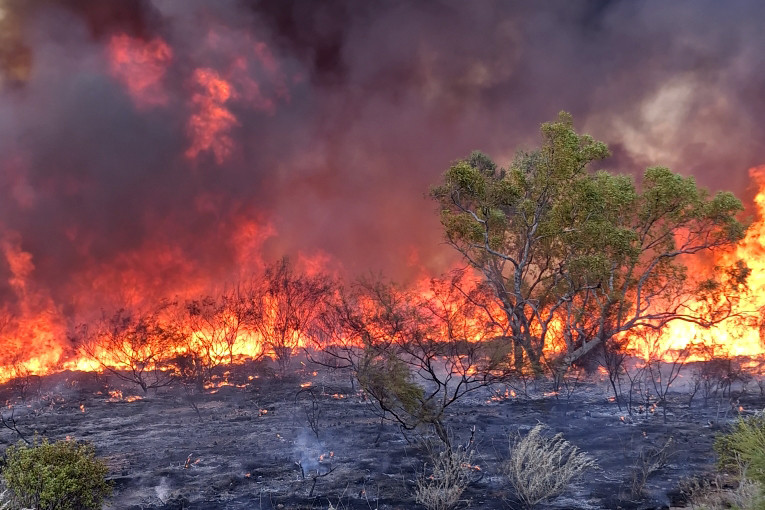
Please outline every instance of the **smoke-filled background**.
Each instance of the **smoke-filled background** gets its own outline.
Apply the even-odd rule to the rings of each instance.
[[[637,174],[649,165],[664,164],[714,189],[730,189],[750,201],[748,168],[765,162],[765,51],[765,4],[759,1],[664,1],[600,0],[571,2],[447,1],[409,2],[203,0],[0,0],[0,298],[7,314],[46,317],[59,326],[31,326],[26,337],[54,346],[62,322],[105,304],[201,290],[230,280],[284,254],[310,268],[352,276],[372,269],[404,281],[445,270],[457,259],[443,243],[434,206],[424,195],[450,163],[477,148],[506,163],[517,148],[536,144],[539,124],[565,109],[573,114],[578,128],[608,142],[614,153],[608,168]]]

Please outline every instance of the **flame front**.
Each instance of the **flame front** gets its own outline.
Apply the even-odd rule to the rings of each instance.
[[[380,258],[407,268],[404,296],[418,304],[427,303],[442,319],[432,336],[480,341],[505,334],[500,305],[486,306],[491,317],[463,314],[458,298],[431,286],[431,276],[455,264],[446,256],[425,247],[440,235],[426,230],[402,188],[424,190],[427,177],[408,170],[422,163],[421,156],[437,161],[416,139],[461,116],[460,104],[481,105],[474,87],[497,87],[514,73],[502,63],[502,73],[491,72],[495,57],[469,65],[480,69],[480,79],[461,80],[475,71],[439,75],[453,59],[439,56],[423,33],[416,61],[377,72],[349,45],[329,54],[307,45],[291,49],[251,12],[239,19],[221,1],[202,8],[158,6],[140,23],[89,23],[85,12],[74,30],[59,25],[50,41],[43,32],[52,22],[33,8],[14,8],[31,2],[0,3],[0,43],[0,109],[12,127],[0,157],[0,185],[9,209],[0,223],[2,270],[0,314],[0,381],[64,369],[94,371],[125,367],[125,358],[149,360],[141,369],[154,370],[152,346],[135,342],[140,321],[128,321],[123,338],[91,329],[87,337],[96,343],[86,355],[72,332],[81,324],[95,325],[120,309],[156,315],[156,331],[169,332],[163,361],[205,350],[212,363],[222,363],[277,354],[265,332],[279,330],[278,300],[265,296],[258,318],[268,324],[260,330],[242,322],[233,308],[205,306],[205,298],[219,299],[229,285],[263,273],[266,261],[283,252],[293,254],[304,276],[353,277],[342,268],[365,258],[352,250],[354,244],[369,244],[366,255],[392,238]],[[762,331],[752,323],[728,321],[709,329],[673,321],[655,342],[662,353],[683,348],[694,342],[706,343],[717,356],[762,356]],[[741,258],[750,266],[749,292],[737,311],[757,314],[765,308],[765,168],[749,171],[759,190],[754,200],[758,218],[734,251],[709,264],[709,268]],[[287,352],[309,344],[308,331],[286,328],[280,346]],[[353,203],[369,187],[382,206],[361,215],[365,202]],[[381,93],[376,84],[409,83],[412,69],[417,87]],[[428,123],[415,123],[419,104],[438,106],[427,113]],[[566,344],[553,337],[546,347],[549,355],[559,355]],[[463,282],[468,292],[482,283],[479,275],[468,274]],[[632,347],[645,356],[651,355],[636,335]],[[384,240],[379,243],[359,242],[355,234]],[[37,2],[67,11],[67,2]],[[404,117],[386,117],[391,102]],[[551,334],[561,336],[562,324],[552,321]],[[343,218],[324,212],[330,201]],[[383,51],[381,65],[399,61]],[[476,367],[458,364],[456,369],[470,375]],[[429,267],[418,280],[411,276],[421,265]],[[301,62],[300,48],[318,60]],[[361,313],[372,313],[373,305],[360,301]],[[445,147],[444,140],[431,139],[427,147]],[[447,127],[468,141],[467,130]],[[197,315],[190,313],[191,303],[204,305]],[[359,80],[346,87],[334,87],[344,79]],[[401,243],[401,224],[412,231]],[[280,237],[283,224],[298,225]],[[370,327],[372,333],[383,337],[387,332]],[[332,68],[325,75],[311,66]],[[342,32],[367,35],[367,29]],[[342,184],[346,194],[332,194]],[[482,117],[471,111],[468,120]]]
[[[752,321],[730,319],[706,329],[698,324],[680,321],[671,322],[663,330],[659,338],[648,340],[635,338],[632,343],[633,349],[646,359],[658,355],[671,360],[673,351],[678,351],[694,344],[704,348],[690,353],[689,360],[704,360],[713,357],[757,357],[765,354],[765,349],[761,328]],[[759,318],[765,307],[765,166],[759,166],[749,170],[749,174],[758,191],[754,199],[756,218],[749,228],[744,239],[731,251],[720,255],[713,265],[725,265],[742,259],[751,271],[748,280],[748,290],[734,312],[747,315],[753,319]],[[693,302],[689,306],[693,308]]]

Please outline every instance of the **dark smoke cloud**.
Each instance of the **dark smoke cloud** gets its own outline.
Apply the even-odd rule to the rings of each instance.
[[[749,197],[747,168],[765,162],[764,137],[765,34],[760,27],[765,5],[757,1],[663,1],[517,2],[497,1],[369,2],[145,0],[106,2],[99,0],[3,1],[7,37],[0,58],[4,78],[0,98],[1,230],[19,235],[21,248],[33,255],[33,279],[63,307],[78,307],[73,297],[99,273],[142,273],[153,289],[176,288],[186,279],[209,278],[217,282],[230,278],[242,261],[242,250],[236,247],[242,219],[272,225],[279,234],[265,243],[265,258],[322,252],[337,260],[349,275],[379,269],[403,281],[425,272],[438,273],[456,259],[442,243],[434,206],[423,196],[450,162],[478,148],[506,163],[517,147],[535,144],[539,125],[563,109],[572,112],[579,127],[610,143],[615,154],[608,167],[637,174],[647,165],[663,164],[696,177],[704,185]],[[229,56],[252,49],[254,42],[266,43],[285,77],[286,95],[258,68],[247,71],[275,101],[274,110],[252,108],[244,101],[226,104],[239,121],[230,132],[236,148],[221,165],[205,152],[194,163],[185,158],[193,69],[206,66],[222,71]],[[166,107],[137,109],[123,85],[109,73],[104,50],[111,36],[124,33],[149,40],[161,36],[173,49],[174,57],[164,83],[170,94]],[[205,42],[211,27],[226,35],[213,48]],[[10,299],[9,270],[3,266],[0,290]]]

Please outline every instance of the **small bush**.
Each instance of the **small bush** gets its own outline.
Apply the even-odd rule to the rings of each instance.
[[[654,473],[665,467],[673,453],[673,438],[669,437],[662,447],[651,446],[640,448],[632,470],[632,477],[631,494],[633,498],[638,498],[642,496],[649,477]]]
[[[563,438],[561,433],[549,438],[543,434],[547,427],[539,423],[524,438],[518,437],[511,443],[510,458],[504,463],[504,471],[520,500],[530,508],[544,500],[559,495],[572,483],[580,478],[586,470],[596,467],[596,461]]]
[[[722,470],[737,472],[743,470],[749,479],[761,484],[765,484],[765,414],[761,413],[744,419],[737,420],[730,433],[724,434],[716,438],[714,447],[719,457],[719,465]]]
[[[717,479],[709,481],[692,480],[683,484],[682,490],[688,498],[688,506],[693,510],[762,510],[765,506],[765,497],[761,485],[746,478],[741,478],[737,487],[733,488],[728,488],[724,480]]]
[[[42,510],[96,510],[101,508],[103,500],[111,494],[112,489],[106,478],[108,470],[103,461],[95,457],[95,448],[90,444],[67,440],[51,443],[46,439],[31,446],[21,444],[9,447],[6,451],[6,461],[2,474],[8,488],[12,494],[12,503],[17,506]]]
[[[448,448],[439,452],[431,451],[429,455],[432,466],[431,474],[424,472],[418,477],[415,492],[416,501],[430,510],[448,510],[456,506],[460,501],[461,495],[470,482],[470,472],[472,468],[472,460],[473,452],[462,449],[453,450]]]
[[[357,378],[362,388],[374,398],[383,408],[393,411],[407,421],[415,423],[421,422],[426,412],[424,389],[415,382],[409,369],[405,362],[393,353],[386,353],[376,357],[374,352],[367,352],[358,369]]]

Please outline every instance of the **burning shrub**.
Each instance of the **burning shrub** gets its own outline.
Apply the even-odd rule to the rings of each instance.
[[[460,501],[460,497],[470,482],[470,471],[472,467],[473,452],[461,448],[454,450],[446,448],[440,451],[431,450],[429,456],[432,467],[431,474],[424,472],[417,478],[415,493],[416,501],[430,510],[447,510],[456,506]]]
[[[719,456],[719,464],[721,469],[739,471],[748,478],[761,484],[765,484],[765,412],[737,421],[730,432],[720,436],[716,439],[714,447]]]
[[[335,358],[338,367],[348,368],[354,373],[361,386],[375,402],[383,418],[395,420],[408,431],[423,425],[432,426],[439,438],[448,446],[449,441],[444,422],[446,409],[467,394],[502,378],[507,373],[506,353],[486,337],[499,335],[503,330],[492,318],[483,299],[482,287],[467,285],[465,272],[458,271],[442,279],[431,281],[430,294],[424,297],[402,290],[391,283],[377,280],[360,280],[351,292],[343,292],[334,312],[335,317],[328,320],[327,338],[343,338],[345,343],[327,346],[324,353]]]
[[[12,502],[22,507],[50,510],[69,510],[100,509],[104,499],[111,494],[112,488],[106,477],[108,470],[103,461],[95,457],[95,449],[91,444],[67,440],[51,443],[45,439],[30,446],[21,444],[9,447],[6,451],[6,463],[1,473],[12,494]]]
[[[155,311],[143,312],[137,310],[119,309],[111,315],[104,314],[91,328],[83,324],[74,333],[73,340],[79,343],[84,355],[97,363],[103,369],[121,379],[140,386],[145,394],[150,389],[166,386],[171,382],[171,371],[167,368],[168,356],[174,340],[173,330],[162,324],[160,314],[169,306],[163,302]]]
[[[253,337],[256,319],[255,305],[256,295],[255,286],[252,281],[242,281],[216,294],[203,296],[188,300],[175,310],[174,329],[177,339],[176,356],[171,360],[177,375],[186,384],[195,386],[198,391],[202,391],[220,372],[219,367],[227,363],[233,364],[237,355],[244,355],[256,361],[264,355],[262,343]]]
[[[223,300],[209,295],[198,299],[190,300],[185,303],[176,319],[176,328],[182,339],[182,351],[173,360],[177,373],[183,382],[195,385],[198,391],[202,391],[205,385],[212,380],[219,366],[232,358],[233,343],[236,339],[236,328],[234,333],[230,335],[227,319],[229,312]],[[236,327],[238,329],[240,321],[236,320]]]
[[[517,437],[511,446],[510,458],[504,464],[505,473],[521,501],[530,508],[544,500],[559,495],[572,483],[579,479],[586,470],[596,467],[594,459],[582,452],[559,434],[548,438],[544,434],[547,427],[539,423],[523,438]]]
[[[332,281],[323,274],[313,275],[296,272],[288,258],[284,258],[267,268],[256,290],[257,294],[253,301],[255,309],[254,329],[258,331],[266,345],[276,359],[282,375],[286,373],[294,350],[299,347],[308,335],[312,324],[319,316],[332,287]]]

